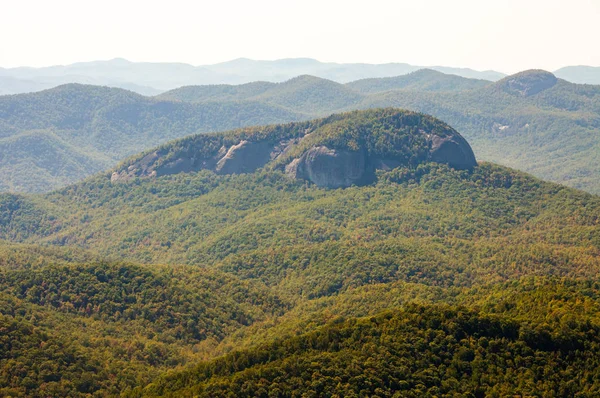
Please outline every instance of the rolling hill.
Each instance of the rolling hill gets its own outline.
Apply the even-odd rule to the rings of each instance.
[[[428,113],[440,118],[458,129],[472,144],[480,159],[488,160],[529,172],[541,178],[558,182],[594,193],[600,192],[596,178],[600,173],[599,153],[600,149],[598,138],[600,123],[600,86],[576,85],[556,78],[551,74],[541,71],[529,71],[508,77],[490,86],[462,93],[423,93],[395,91],[372,97],[358,107],[396,106]]]
[[[322,119],[192,136],[174,141],[129,158],[114,169],[46,195],[0,194],[0,269],[0,393],[9,396],[188,396],[273,396],[330,395],[335,391],[346,396],[389,396],[401,391],[407,396],[595,395],[599,390],[600,287],[596,281],[600,266],[600,198],[491,163],[475,163],[469,144],[450,126],[427,115],[394,109],[378,109],[333,115]],[[508,90],[525,91],[518,83],[503,82]]]
[[[586,66],[568,66],[557,70],[554,72],[556,76],[560,78],[574,83],[583,84],[589,84],[600,85],[600,67]]]
[[[44,192],[77,181],[114,165],[125,157],[168,140],[203,131],[212,131],[251,125],[281,122],[306,118],[302,114],[260,102],[224,102],[199,105],[157,100],[119,89],[80,85],[66,85],[37,93],[0,97],[0,168],[3,176],[0,180],[0,188],[16,192]]]
[[[352,82],[346,84],[346,86],[356,91],[366,94],[378,93],[393,90],[426,91],[460,91],[484,87],[490,85],[490,81],[486,80],[470,79],[454,75],[446,74],[430,69],[422,69],[405,75],[385,78],[371,79],[363,79]]]
[[[0,301],[1,305],[0,316],[0,391],[3,396],[18,397],[68,396],[77,397],[93,394],[97,396],[114,396],[144,380],[148,382],[167,369],[197,361],[202,357],[191,349],[201,342],[216,341],[240,327],[283,312],[287,305],[263,287],[244,282],[223,273],[188,267],[140,266],[134,264],[101,262],[90,256],[75,256],[49,249],[1,244],[0,249]],[[74,261],[88,261],[83,264]]]
[[[443,306],[409,306],[406,310],[392,311],[361,319],[341,319],[315,331],[235,353],[159,379],[145,388],[126,395],[130,397],[246,397],[265,396],[294,397],[303,395],[322,396],[378,396],[382,397],[465,396],[557,395],[561,396],[598,395],[597,371],[592,370],[598,359],[588,358],[584,352],[598,352],[597,326],[577,324],[571,334],[565,330],[546,337],[540,325],[517,322],[509,318],[483,315],[468,309]],[[571,385],[563,381],[574,375]]]

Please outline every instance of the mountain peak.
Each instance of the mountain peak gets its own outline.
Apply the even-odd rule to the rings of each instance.
[[[556,83],[557,79],[555,75],[549,72],[542,70],[527,70],[507,77],[498,82],[497,85],[506,92],[510,94],[528,97],[553,87]]]
[[[183,139],[138,156],[123,164],[112,174],[111,181],[126,181],[136,177],[155,177],[163,175],[197,171],[204,169],[211,170],[218,174],[232,174],[251,173],[261,168],[284,170],[289,177],[309,181],[320,187],[339,188],[370,183],[374,180],[376,169],[389,170],[399,167],[413,168],[424,162],[445,163],[456,169],[470,169],[477,164],[470,146],[460,134],[444,123],[432,117],[419,113],[397,109],[387,108],[336,114],[324,119],[276,126],[259,127],[231,132],[199,135]]]

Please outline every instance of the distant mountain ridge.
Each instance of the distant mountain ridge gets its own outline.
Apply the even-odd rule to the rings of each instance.
[[[600,85],[600,67],[586,66],[568,66],[557,70],[553,73],[558,77],[574,83],[583,84],[589,84]]]
[[[310,75],[343,83],[366,78],[389,77],[408,74],[424,67],[401,63],[375,64],[350,64],[326,63],[307,58],[300,58],[265,61],[242,58],[212,65],[197,66],[181,63],[167,63],[133,62],[120,58],[114,60],[85,62],[66,65],[38,68],[22,67],[6,69],[0,68],[0,94],[15,94],[40,90],[68,83],[103,85],[131,90],[144,95],[155,95],[161,92],[188,85],[242,84],[257,81],[282,82],[300,75]],[[459,76],[496,81],[506,75],[493,71],[477,71],[470,69],[435,66],[429,68],[448,74],[454,74]],[[22,83],[3,83],[2,78],[16,79]]]
[[[154,62],[132,62],[122,58],[116,58],[111,60],[86,62],[37,68],[28,67],[0,68],[0,95],[13,94],[38,91],[63,84],[72,83],[103,85],[131,90],[143,95],[154,95],[183,86],[198,85],[214,85],[227,84],[238,85],[257,81],[282,82],[300,75],[310,75],[342,83],[346,83],[363,79],[393,77],[404,75],[423,69],[427,69],[471,79],[498,81],[507,75],[493,70],[479,71],[471,69],[442,66],[421,66],[404,63],[371,64],[363,63],[342,63],[322,62],[309,58],[293,58],[274,60],[254,60],[246,58],[240,58],[225,62],[209,65],[195,66],[183,63]],[[568,66],[553,72],[558,77],[577,84],[600,84],[600,67],[586,66]]]

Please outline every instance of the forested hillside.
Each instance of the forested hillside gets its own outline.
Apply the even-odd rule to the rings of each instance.
[[[318,396],[439,397],[466,396],[593,396],[600,393],[600,376],[597,371],[600,348],[598,338],[599,327],[576,317],[569,318],[569,329],[560,327],[561,319],[545,323],[518,321],[505,316],[485,315],[463,307],[410,305],[403,311],[392,311],[366,318],[345,320],[341,318],[313,332],[263,345],[253,349],[233,353],[211,362],[201,364],[187,371],[168,375],[127,396],[136,397],[245,397],[268,396],[287,397]]]
[[[328,396],[479,396],[533,395],[565,397],[597,395],[600,385],[598,372],[600,295],[597,277],[600,267],[600,198],[488,162],[453,168],[454,155],[468,158],[468,144],[447,124],[426,115],[391,109],[347,113],[313,121],[203,135],[178,140],[132,157],[113,170],[45,195],[0,194],[0,365],[0,394],[13,397],[84,396]],[[359,152],[365,155],[364,168],[373,167],[373,179],[361,180],[344,188],[331,188],[289,170],[289,165],[304,158],[305,166],[325,157],[325,173]],[[268,147],[266,164],[251,170],[242,166],[253,159],[242,154],[253,145]],[[202,167],[171,169],[169,173],[153,172],[191,152]],[[446,158],[435,156],[440,143],[455,142],[443,151]],[[240,169],[216,169],[238,159]],[[508,90],[524,91],[521,85],[505,82]],[[126,178],[112,178],[123,171],[134,173]],[[289,141],[287,151],[278,144]]]
[[[480,159],[488,160],[529,172],[539,177],[595,193],[600,193],[597,177],[600,173],[600,143],[598,139],[600,126],[600,86],[575,85],[562,80],[557,80],[551,75],[538,70],[506,78],[488,87],[463,93],[423,93],[394,91],[370,98],[360,106],[398,106],[431,114],[447,122],[461,132],[469,141]]]
[[[120,89],[72,84],[37,93],[0,97],[0,191],[25,192],[45,192],[76,181],[113,166],[125,157],[172,139],[199,132],[222,130],[251,125],[274,123],[307,118],[296,112],[285,110],[280,107],[254,101],[244,102],[222,102],[199,105],[156,100]]]
[[[432,92],[461,91],[483,87],[493,84],[489,80],[471,79],[450,74],[446,74],[430,69],[422,69],[408,74],[395,77],[379,78],[363,79],[352,82],[346,84],[346,86],[361,93],[368,94],[383,92],[393,90],[404,90]]]
[[[53,396],[78,397],[93,393],[97,396],[117,395],[122,391],[135,385],[148,383],[162,371],[201,359],[196,347],[199,342],[214,344],[233,331],[284,311],[289,306],[264,288],[217,271],[202,270],[197,267],[170,267],[100,262],[91,256],[74,256],[49,249],[1,244],[0,249],[0,347],[0,393],[5,396],[40,397]]]

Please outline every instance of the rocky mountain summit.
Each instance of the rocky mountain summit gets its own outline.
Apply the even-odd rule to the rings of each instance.
[[[211,170],[218,174],[230,174],[251,173],[261,168],[278,169],[285,172],[290,178],[307,180],[321,187],[336,188],[367,184],[375,179],[375,170],[388,170],[398,167],[413,168],[422,163],[429,162],[445,163],[456,169],[469,169],[477,164],[473,152],[465,139],[448,125],[432,117],[419,113],[389,108],[345,113],[311,121],[244,129],[221,133],[197,135],[173,142],[128,160],[111,174],[112,183],[130,180],[134,178],[150,178],[165,175],[203,170]]]

